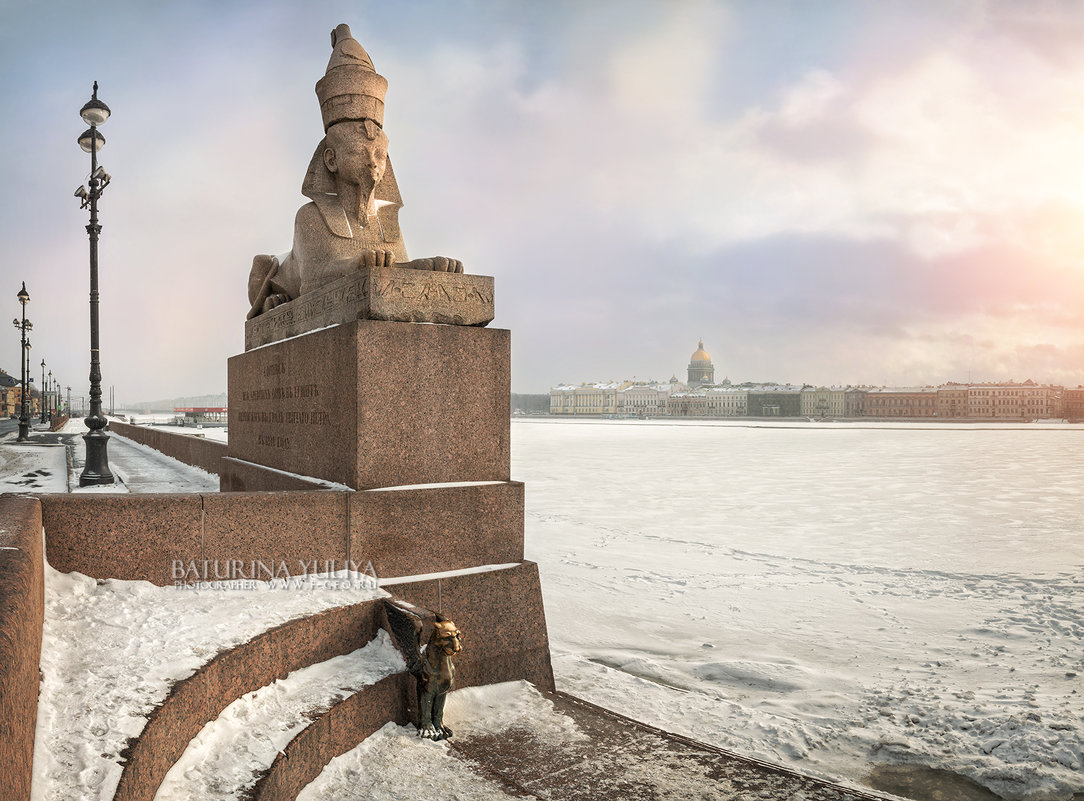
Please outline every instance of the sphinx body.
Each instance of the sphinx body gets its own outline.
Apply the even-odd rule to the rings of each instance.
[[[249,319],[365,266],[463,272],[460,261],[441,256],[409,260],[398,223],[398,213],[403,204],[388,156],[388,138],[382,128],[385,79],[377,74],[367,54],[351,35],[348,26],[340,24],[332,34],[333,53],[325,76],[316,86],[326,133],[313,155],[302,186],[302,194],[312,201],[300,208],[295,219],[292,251],[282,256],[259,255],[254,258],[248,285]]]

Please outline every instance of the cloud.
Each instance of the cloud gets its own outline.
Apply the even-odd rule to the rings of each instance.
[[[604,3],[524,9],[369,6],[354,30],[390,83],[386,125],[405,207],[401,219],[411,256],[448,254],[497,279],[497,325],[513,328],[513,387],[538,391],[558,381],[679,372],[700,335],[729,377],[834,382],[911,381],[970,368],[977,376],[1010,368],[1077,369],[1084,293],[1084,101],[1084,31],[1071,7],[1025,12],[1015,3],[798,5],[778,13],[758,4]],[[108,382],[137,388],[141,398],[224,388],[225,358],[240,349],[247,272],[253,254],[288,249],[302,174],[321,133],[313,85],[325,67],[331,26],[358,13],[350,3],[328,2],[314,16],[284,4],[240,4],[209,16],[210,4],[124,14],[110,6],[95,33],[106,38],[102,93],[114,109],[103,159],[115,179],[103,202],[103,352]],[[69,195],[88,166],[74,142],[89,81],[74,80],[87,14],[27,16],[0,54],[9,72],[29,77],[0,89],[16,119],[0,166],[20,195],[0,223],[9,251],[5,275],[27,275],[43,350],[65,361],[64,374],[82,376],[86,295],[85,217]]]

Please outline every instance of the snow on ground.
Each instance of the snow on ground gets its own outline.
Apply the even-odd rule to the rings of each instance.
[[[41,668],[43,673],[35,747],[32,801],[104,801],[112,797],[121,772],[117,760],[128,739],[142,731],[146,715],[166,698],[170,685],[194,672],[218,652],[286,621],[327,609],[384,596],[384,592],[367,587],[364,576],[310,577],[273,585],[256,584],[254,589],[236,589],[228,583],[198,590],[155,586],[147,582],[98,581],[77,573],[61,574],[46,566],[46,603]]]
[[[147,446],[137,443],[111,432],[109,436],[107,451],[110,470],[116,480],[114,484],[80,488],[76,479],[67,490],[76,493],[151,493],[216,492],[220,489],[218,476],[179,461]],[[70,438],[73,468],[72,473],[77,478],[85,463],[86,445],[81,435]],[[72,418],[61,430],[61,434],[83,434],[88,430],[82,419]]]
[[[155,801],[174,801],[234,799],[253,785],[260,774],[270,766],[279,752],[314,719],[339,701],[391,674],[405,670],[406,666],[387,633],[381,630],[373,641],[353,652],[292,672],[285,678],[241,697],[224,709],[217,719],[206,724],[165,777],[155,797]]]
[[[456,799],[460,801],[488,801],[513,797],[496,782],[473,771],[467,763],[449,754],[448,743],[421,739],[413,726],[402,727],[390,722],[354,749],[332,760],[317,778],[299,794],[298,801],[393,801],[425,798]],[[549,701],[527,682],[511,682],[485,687],[457,690],[448,695],[444,721],[461,737],[497,734],[516,727],[531,731],[532,736],[555,742],[565,742],[583,737],[571,719],[556,712]]]
[[[35,493],[67,491],[67,457],[65,448],[61,445],[15,444],[16,433],[11,433],[0,445],[0,493],[22,492]]]
[[[228,442],[228,431],[226,426],[183,426],[167,423],[157,423],[143,424],[140,420],[139,424],[151,429],[163,431],[167,433],[177,434],[200,437],[213,441]]]
[[[116,477],[123,481],[129,492],[140,493],[219,492],[219,477],[197,467],[183,463],[145,445],[134,442],[116,434],[111,434],[109,444],[110,466]]]
[[[419,738],[414,728],[388,723],[356,748],[332,760],[319,776],[298,795],[297,801],[400,801],[406,799],[454,799],[458,801],[507,801],[511,796],[496,782],[473,771],[468,764],[449,753],[447,744]]]
[[[824,776],[862,781],[879,764],[921,764],[956,771],[1011,799],[1065,798],[1084,789],[1084,507],[1079,477],[1084,427],[811,425],[772,426],[513,420],[513,477],[526,483],[527,556],[539,562],[558,687],[627,715],[710,743]]]

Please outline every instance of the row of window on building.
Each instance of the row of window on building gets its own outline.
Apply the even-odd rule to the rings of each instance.
[[[1063,418],[1084,420],[1084,388],[1071,389],[1031,382],[995,384],[947,384],[935,387],[822,387],[790,385],[731,384],[690,386],[673,379],[668,383],[612,382],[557,386],[550,390],[550,413],[557,415],[609,415],[623,417],[755,417],[1013,419],[1018,420]]]

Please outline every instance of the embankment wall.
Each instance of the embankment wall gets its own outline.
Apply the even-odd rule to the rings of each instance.
[[[42,556],[42,520],[39,502],[31,497],[1,495],[0,500],[0,785],[5,789],[5,798],[21,801],[29,799],[36,725],[39,682],[39,670],[44,614],[44,568]]]

